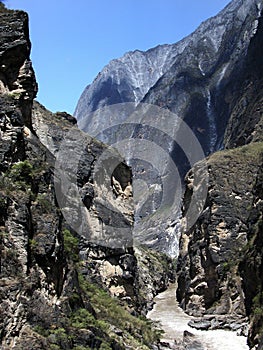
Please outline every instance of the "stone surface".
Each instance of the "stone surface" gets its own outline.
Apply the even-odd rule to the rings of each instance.
[[[259,142],[226,151],[217,152],[207,159],[207,163],[209,170],[209,187],[207,201],[202,213],[197,222],[190,230],[183,231],[180,243],[180,254],[178,260],[178,285],[177,296],[183,308],[190,314],[196,316],[207,315],[205,320],[194,325],[201,330],[204,326],[210,329],[219,328],[239,329],[246,335],[246,317],[250,315],[248,298],[250,293],[255,296],[257,292],[248,284],[249,276],[248,270],[244,263],[244,253],[248,257],[252,254],[258,254],[258,246],[249,247],[250,232],[254,226],[251,216],[255,209],[256,216],[259,220],[259,206],[254,209],[255,193],[255,183],[260,183],[258,177],[262,167],[263,144]],[[257,276],[261,267],[261,257],[252,269]],[[191,195],[193,188],[186,188],[186,200],[184,204],[187,208],[187,200]],[[191,171],[202,170],[202,165],[198,166]],[[256,281],[257,290],[262,283]],[[261,196],[261,192],[257,190],[257,196]]]
[[[211,187],[206,207],[191,234],[184,234],[181,242],[178,296],[185,308],[192,314],[197,312],[212,315],[214,320],[211,326],[228,327],[234,329],[238,327],[240,333],[247,335],[247,328],[244,321],[244,316],[249,318],[250,327],[248,335],[248,342],[251,347],[260,348],[262,340],[262,332],[259,325],[262,324],[262,300],[260,296],[262,291],[261,275],[262,271],[262,262],[261,215],[262,181],[261,177],[262,161],[262,155],[260,150],[262,138],[262,65],[261,60],[263,29],[261,17],[257,23],[257,30],[248,48],[243,66],[236,65],[239,70],[237,75],[231,75],[230,80],[233,84],[229,84],[223,92],[225,101],[228,101],[231,112],[225,133],[224,142],[226,148],[234,148],[252,142],[249,148],[238,148],[233,151],[234,158],[229,153],[229,161],[223,167],[221,162],[224,157],[224,153],[214,154],[214,163],[211,167],[210,174]],[[242,157],[244,164],[239,164],[239,152],[244,152]],[[252,165],[251,161],[257,153],[258,160]],[[224,259],[232,254],[232,262]],[[213,175],[213,168],[218,168],[218,173]],[[192,268],[188,266],[187,260],[192,262]],[[234,314],[237,320],[229,320]],[[187,202],[188,190],[185,197],[185,205]],[[189,256],[184,258],[187,248]],[[221,315],[226,315],[224,322]],[[184,273],[182,267],[187,267]],[[236,249],[241,249],[239,254]],[[232,219],[233,223],[229,225]]]
[[[262,221],[263,187],[262,189],[263,180],[262,167],[258,169],[256,181],[252,190],[253,196],[252,209],[249,214],[248,239],[248,244],[242,259],[239,265],[239,272],[243,280],[243,285],[245,296],[245,303],[247,314],[249,315],[251,327],[250,327],[248,340],[251,347],[257,344],[259,349],[261,349],[263,340],[262,327],[263,316],[262,309],[263,302],[262,295],[263,286],[262,285],[262,250],[263,246],[262,233],[263,232]]]
[[[42,349],[76,349],[80,347],[97,349],[108,348],[119,350],[140,347],[146,350],[154,343],[158,350],[158,335],[148,321],[137,317],[148,305],[148,299],[139,295],[140,283],[138,261],[134,252],[131,233],[133,225],[131,170],[122,160],[117,152],[81,132],[76,126],[76,119],[64,112],[53,114],[34,100],[37,86],[29,57],[30,49],[27,14],[19,11],[7,11],[0,2],[1,33],[0,72],[0,224],[0,344],[1,350]],[[122,190],[118,192],[114,191],[112,174],[104,171],[104,162],[97,164],[102,155],[115,166],[112,173]],[[169,281],[164,277],[170,272],[159,266],[160,275],[166,280],[152,286],[153,295]],[[74,157],[69,153],[74,149]],[[95,165],[100,166],[96,173]]]
[[[0,91],[5,93],[12,97],[16,103],[20,108],[23,120],[26,126],[30,126],[31,118],[31,113],[32,99],[36,96],[37,88],[35,77],[30,58],[30,53],[31,45],[29,40],[28,21],[28,15],[24,12],[4,10],[0,12],[1,33],[0,44],[1,49],[0,50]]]
[[[159,174],[151,167],[146,168],[146,161],[135,165],[133,179],[130,166],[117,151],[86,135],[79,130],[73,117],[64,112],[53,114],[33,100],[36,94],[37,86],[29,55],[30,51],[27,14],[17,11],[7,11],[0,2],[1,33],[0,38],[0,135],[1,139],[0,158],[0,345],[1,349],[73,349],[77,347],[124,349],[130,348],[153,349],[178,348],[179,344],[158,343],[158,336],[142,317],[153,304],[153,296],[167,288],[169,281],[174,279],[172,259],[145,247],[134,247],[133,222],[133,192],[141,191],[137,205],[143,202],[135,217],[147,218],[140,228],[145,243],[166,252],[180,227],[183,229],[178,264],[178,298],[188,313],[203,317],[191,320],[194,328],[230,329],[246,336],[247,317],[250,324],[248,338],[250,347],[262,348],[262,152],[262,99],[262,71],[261,67],[262,37],[261,1],[234,0],[217,16],[203,23],[196,32],[177,44],[160,46],[145,53],[136,51],[110,63],[85,92],[80,110],[89,101],[88,111],[117,102],[147,102],[177,113],[188,122],[203,147],[205,156],[222,147],[234,149],[216,153],[193,167],[186,178],[182,217],[180,223],[175,210],[168,218],[163,207],[163,219],[148,220],[148,214],[155,210],[160,200],[163,179],[174,176],[173,168],[150,149],[149,153],[163,171]],[[138,124],[132,134],[135,140],[151,138],[152,142],[164,147],[170,158],[177,158],[181,179],[190,166],[177,145],[165,137],[162,127],[178,131],[161,113],[156,115],[155,129],[141,127],[147,111],[138,109]],[[185,214],[196,185],[202,186],[203,169],[207,164],[209,172],[208,196],[200,217],[194,226],[188,228]],[[102,135],[104,140],[113,143],[131,134],[128,127],[117,135],[110,130]],[[201,348],[204,344],[185,332],[182,346]],[[98,127],[104,130],[108,122],[106,113],[103,119],[90,119],[88,125],[94,131]],[[178,195],[173,185],[165,190]],[[134,189],[134,180],[139,180],[140,186]],[[196,184],[195,173],[202,182]],[[148,202],[143,200],[147,191]]]

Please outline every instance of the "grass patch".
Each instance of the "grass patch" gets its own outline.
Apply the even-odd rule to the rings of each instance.
[[[108,293],[98,286],[89,282],[80,274],[79,276],[80,287],[88,297],[96,313],[97,321],[102,323],[99,323],[101,329],[108,332],[114,326],[124,332],[120,339],[124,338],[126,342],[130,346],[140,346],[140,349],[147,349],[150,345],[159,340],[163,332],[156,328],[155,324],[144,316],[136,317],[132,315],[119,303],[118,299],[111,297]],[[110,336],[117,340],[121,340],[112,332],[109,332]]]
[[[258,158],[263,152],[263,142],[254,142],[240,147],[224,150],[213,153],[208,159],[208,162],[212,162],[214,161],[221,162],[225,162],[227,163],[232,161],[233,159],[236,162],[244,160],[244,158],[248,158],[252,161],[254,159],[258,159]]]

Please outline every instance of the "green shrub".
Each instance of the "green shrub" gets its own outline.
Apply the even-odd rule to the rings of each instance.
[[[92,314],[87,310],[83,308],[81,308],[72,314],[71,319],[71,326],[79,329],[88,328],[88,326],[95,326],[96,324],[96,320]]]
[[[107,343],[103,342],[102,343],[100,346],[99,350],[112,350],[111,345],[110,347]]]
[[[78,245],[79,241],[78,238],[74,237],[72,233],[67,229],[63,230],[64,245],[64,249],[66,254],[68,258],[74,262],[78,262],[79,261],[79,257],[78,252],[79,254]]]
[[[263,305],[262,307],[258,307],[254,308],[254,312],[253,310],[254,315],[259,316],[263,316]]]
[[[39,193],[36,198],[36,200],[38,204],[41,208],[41,210],[43,213],[47,213],[51,211],[53,206],[53,205],[49,199],[47,195],[48,194]]]
[[[34,239],[29,239],[29,245],[31,249],[34,249],[37,245],[37,241]]]
[[[58,328],[53,330],[52,331],[51,329],[50,334],[54,334],[56,337],[58,341],[67,341],[69,336],[68,335],[65,329],[63,328]]]
[[[138,339],[140,339],[141,344],[149,345],[160,339],[162,332],[161,330],[156,328],[154,323],[143,316],[139,318],[132,315],[122,306],[120,304],[118,299],[111,297],[108,293],[98,286],[89,282],[79,273],[79,282],[81,288],[89,298],[90,302],[96,313],[97,318],[96,325],[100,325],[100,328],[105,331],[112,325],[122,330],[134,343],[138,344]],[[104,323],[100,324],[101,320]],[[144,350],[144,347],[140,348]]]
[[[44,337],[47,337],[49,334],[49,330],[48,330],[43,327],[39,325],[36,325],[33,329],[34,331]]]
[[[17,163],[13,164],[10,170],[9,176],[15,181],[21,181],[28,182],[32,180],[33,172],[33,167],[31,163],[27,160],[23,161],[21,161]]]
[[[61,350],[60,346],[59,346],[55,344],[50,344],[50,345],[49,349],[52,350]]]

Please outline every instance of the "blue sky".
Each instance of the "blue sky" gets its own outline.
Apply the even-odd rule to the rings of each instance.
[[[63,111],[73,114],[78,100],[83,90],[96,76],[103,67],[112,59],[122,56],[125,52],[137,49],[146,50],[159,44],[174,43],[194,31],[200,23],[210,17],[215,15],[228,4],[229,0],[100,0],[6,0],[6,7],[14,9],[21,9],[28,12],[30,21],[30,36],[32,44],[31,57],[36,74],[39,87],[37,98],[46,108],[54,112]]]

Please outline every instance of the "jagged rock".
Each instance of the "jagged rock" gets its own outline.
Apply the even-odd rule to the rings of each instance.
[[[132,246],[132,239],[131,234],[133,218],[132,197],[122,196],[116,200],[116,197],[112,183],[113,173],[123,172],[121,164],[122,160],[116,152],[108,150],[103,144],[80,132],[72,122],[67,122],[68,119],[56,120],[54,115],[35,103],[33,114],[33,125],[37,127],[36,131],[42,141],[57,158],[57,172],[63,172],[63,182],[57,184],[57,193],[59,203],[64,215],[77,232],[85,232],[88,239],[99,244],[113,247]],[[131,170],[126,166],[126,176],[131,183]],[[83,220],[87,208],[90,213],[88,221]],[[76,185],[78,186],[76,198],[72,197]],[[105,162],[111,162],[111,166],[108,171]],[[60,186],[68,186],[66,191]],[[116,235],[119,230],[120,236]],[[106,160],[102,159],[106,156]]]
[[[248,244],[245,250],[243,258],[240,263],[239,267],[239,271],[243,279],[243,285],[245,296],[245,303],[247,314],[249,315],[251,323],[248,340],[251,347],[257,345],[260,350],[262,346],[263,336],[261,328],[263,315],[262,310],[263,301],[262,298],[262,292],[263,288],[262,283],[262,252],[263,242],[262,235],[263,229],[262,224],[263,200],[263,190],[262,186],[263,182],[263,176],[262,165],[258,171],[256,181],[252,190],[253,200],[250,213],[249,212],[248,239]]]
[[[22,114],[23,122],[26,126],[30,126],[31,120],[31,110],[33,98],[36,96],[37,86],[34,73],[30,59],[30,53],[31,45],[29,40],[28,21],[28,15],[24,12],[1,9],[0,16],[1,29],[0,46],[0,78],[1,82],[0,87],[0,92],[6,95],[13,97],[13,101],[20,109],[20,113]]]
[[[262,244],[254,225],[260,217],[260,203],[262,180],[258,179],[262,166],[261,144],[253,143],[247,148],[240,148],[227,155],[228,161],[223,167],[221,162],[224,157],[224,153],[217,153],[211,165],[212,156],[208,161],[210,176],[210,188],[206,205],[200,218],[194,228],[182,236],[179,264],[179,281],[178,297],[188,312],[195,315],[199,313],[212,315],[211,328],[228,328],[247,335],[248,327],[244,316],[250,316],[250,322],[249,343],[251,347],[260,343],[261,335],[259,329],[262,317],[254,315],[252,307],[253,303],[252,299],[256,297],[261,285],[259,278],[261,267]],[[243,144],[255,141],[262,141],[262,73],[260,56],[263,34],[261,17],[257,23],[257,30],[248,48],[243,68],[237,65],[239,73],[229,78],[233,85],[229,83],[225,90],[225,100],[229,101],[231,112],[224,138],[224,143],[227,148],[239,146]],[[185,197],[185,206],[192,190],[189,185]],[[251,173],[251,160],[256,154],[257,160]],[[249,248],[252,239],[258,239],[258,243]],[[240,158],[239,154],[243,149],[244,153]],[[213,172],[218,167],[217,175]],[[258,307],[263,304],[259,300]],[[254,188],[255,180],[258,187]],[[259,258],[256,263],[255,255]],[[223,318],[217,314],[225,315]],[[200,284],[205,287],[200,289]],[[238,161],[243,158],[242,163]],[[247,157],[245,154],[248,149]]]
[[[257,228],[260,227],[262,188],[261,170],[262,166],[262,156],[259,151],[257,162],[252,174],[245,164],[239,166],[238,171],[233,173],[237,159],[229,155],[229,165],[220,169],[217,175],[213,177],[206,207],[210,206],[211,210],[204,210],[200,218],[200,222],[196,225],[193,240],[184,235],[185,244],[193,247],[188,251],[195,266],[185,271],[185,275],[191,276],[193,282],[187,281],[180,272],[178,296],[182,300],[185,289],[188,301],[184,306],[190,312],[196,313],[200,306],[202,313],[219,314],[226,314],[226,318],[222,320],[215,316],[211,327],[227,327],[233,330],[239,328],[239,332],[246,335],[248,332],[246,322],[243,318],[244,312],[238,317],[231,318],[231,314],[240,315],[240,307],[246,309],[246,315],[250,317],[249,346],[259,345],[262,335],[259,330],[259,325],[262,321],[261,312],[256,316],[253,310],[260,310],[262,303],[258,297],[262,288],[259,276],[262,268],[261,260],[262,248],[261,237]],[[227,148],[234,147],[247,143],[257,141],[262,141],[262,74],[260,54],[262,50],[263,27],[262,16],[257,24],[257,31],[248,48],[244,66],[240,71],[236,79],[232,76],[230,81],[237,82],[227,87],[225,98],[229,99],[232,111],[225,134],[225,144]],[[210,280],[209,289],[201,291],[202,297],[198,296],[198,291],[190,286],[199,281]],[[244,153],[243,161],[249,164],[251,157],[257,153],[260,143],[253,143],[249,146],[252,152],[247,161]],[[207,232],[205,239],[210,244],[199,244],[203,232]],[[211,219],[217,225],[214,237],[210,236],[214,229],[210,227]],[[227,254],[234,254],[232,261],[222,261]],[[214,167],[220,167],[220,156],[210,170],[210,175]],[[233,202],[225,201],[229,185],[232,190],[228,197]],[[220,287],[223,275],[227,275],[224,288]],[[233,183],[229,180],[236,172],[238,181]],[[227,282],[231,269],[234,280]],[[239,245],[241,250],[240,254],[234,253]],[[185,251],[181,249],[180,259],[184,257]],[[241,149],[233,151],[237,156]],[[250,245],[253,240],[257,240],[257,244]],[[228,185],[221,183],[223,177]],[[232,216],[235,222],[229,225]],[[257,307],[253,301],[253,298],[257,299]],[[216,301],[215,305],[211,307],[211,302]],[[239,286],[236,291],[233,285]],[[215,190],[215,196],[210,196]],[[210,264],[210,268],[204,267]],[[221,237],[225,236],[222,242]]]
[[[233,330],[244,328],[246,312],[245,307],[244,283],[237,270],[247,248],[249,228],[251,224],[250,214],[253,206],[253,193],[254,185],[257,180],[258,172],[262,167],[262,143],[252,143],[248,145],[227,151],[222,151],[214,154],[207,159],[207,164],[209,171],[209,187],[207,200],[203,212],[195,225],[187,231],[182,233],[180,245],[180,254],[178,260],[178,285],[177,296],[183,308],[190,314],[197,316],[204,314],[212,315],[209,320],[193,322],[192,326],[199,328],[205,323],[206,327],[213,328],[228,328]],[[187,200],[191,195],[193,188],[186,188],[185,205],[187,209]],[[199,171],[202,167],[202,163],[195,167]]]
[[[262,54],[263,34],[263,21],[262,16],[258,19],[257,30],[248,48],[247,54],[243,68],[236,77],[231,78],[235,83],[231,90],[229,89],[226,90],[225,98],[231,96],[231,100],[230,104],[233,106],[225,134],[224,144],[228,148],[236,147],[251,142],[257,142],[262,141],[263,129],[262,111],[263,107],[262,94],[262,63],[260,58]]]
[[[165,254],[161,254],[153,250],[149,249],[145,247],[139,247],[135,246],[135,255],[138,262],[137,279],[137,283],[136,287],[140,302],[139,302],[142,312],[146,314],[147,310],[151,309],[153,306],[153,299],[155,295],[167,289],[169,282],[174,282],[175,278],[175,261]]]
[[[64,112],[53,114],[36,102],[32,108],[37,86],[29,57],[30,49],[27,14],[17,11],[8,11],[0,4],[1,29],[0,78],[1,176],[0,181],[0,349],[70,349],[81,346],[98,349],[105,346],[118,350],[140,347],[143,342],[145,348],[203,348],[190,334],[185,334],[185,344],[167,344],[152,345],[144,338],[146,334],[156,344],[156,339],[147,324],[131,315],[144,314],[152,304],[153,295],[166,288],[169,280],[173,280],[173,261],[165,256],[144,248],[134,248],[132,233],[133,218],[132,197],[134,187],[131,170],[116,151],[80,132],[73,117]],[[110,64],[110,68],[117,68],[114,76],[106,68],[87,91],[90,111],[116,102],[139,101],[154,103],[181,115],[188,122],[207,154],[225,145],[231,147],[262,139],[262,79],[261,66],[262,38],[261,1],[235,0],[217,16],[201,25],[197,31],[178,44],[161,46],[144,53],[136,51]],[[224,328],[246,332],[246,315],[250,316],[249,344],[262,347],[260,328],[262,323],[262,143],[254,143],[248,146],[213,155],[208,159],[209,179],[208,197],[201,215],[195,226],[183,233],[178,267],[179,277],[178,296],[189,313],[207,316],[197,327]],[[149,214],[160,200],[161,184],[153,167],[146,169],[144,162],[135,168],[135,177],[142,180],[148,179],[150,199],[136,214]],[[135,139],[152,137],[180,162],[180,177],[190,166],[175,144],[161,133],[158,127],[153,131],[140,125],[132,135]],[[178,218],[172,217],[151,227],[147,223],[140,227],[144,235],[150,230],[151,245],[163,250],[171,241],[161,240],[167,232],[173,237],[178,228]],[[204,162],[200,162],[189,174],[186,182],[185,211],[195,188],[194,173],[198,172],[201,179]],[[116,139],[112,129],[102,135],[105,141],[116,142],[131,130],[125,129]],[[162,168],[162,180],[168,175],[175,177],[166,163]],[[98,127],[104,131],[109,121],[104,117]],[[144,75],[144,83],[135,75],[133,70]],[[91,119],[87,125],[93,129],[97,120]],[[157,127],[163,114],[157,114]],[[143,112],[137,122],[142,123],[144,116]],[[159,238],[158,225],[163,234]],[[171,130],[175,128],[164,121]]]
[[[133,224],[131,169],[122,162],[117,152],[80,132],[73,117],[64,112],[53,114],[33,100],[37,87],[29,58],[30,50],[27,13],[19,11],[7,11],[0,2],[1,31],[0,38],[1,47],[0,58],[0,134],[1,138],[0,159],[0,326],[0,346],[2,350],[17,349],[72,349],[79,346],[96,349],[107,346],[117,350],[139,347],[143,342],[145,350],[151,345],[142,330],[146,326],[147,337],[152,336],[152,343],[158,343],[158,337],[147,321],[135,317],[147,302],[139,296],[136,287],[139,283],[137,261],[134,251],[131,233]],[[106,160],[114,165],[112,172],[122,187],[123,195],[117,197],[113,191],[111,173],[107,173],[107,164],[96,162],[106,153]],[[75,149],[78,160],[76,167],[65,142],[75,141],[86,140]],[[66,190],[62,186],[70,175],[75,176],[77,191],[72,182]],[[64,172],[59,172],[59,160],[64,160]],[[90,230],[80,230],[87,227],[87,215]],[[158,284],[153,287],[154,293],[158,291]],[[116,328],[109,330],[110,322]],[[96,166],[100,167],[96,173]]]
[[[184,347],[185,349],[194,350],[204,350],[204,346],[202,344],[199,340],[195,339],[197,337],[191,333],[187,331],[184,331],[183,340]]]
[[[81,244],[80,255],[85,262],[85,267],[82,272],[94,276],[97,282],[101,283],[109,289],[113,295],[117,296],[124,300],[128,301],[130,306],[138,304],[138,308],[146,312],[152,301],[153,296],[161,290],[163,290],[172,276],[173,272],[166,274],[168,270],[168,264],[172,265],[172,261],[167,258],[167,262],[161,262],[161,259],[156,252],[154,260],[151,253],[146,250],[143,250],[144,257],[150,260],[146,267],[140,257],[141,255],[140,248],[136,248],[134,253],[132,246],[127,250],[121,248],[116,250],[90,243],[82,239]],[[66,134],[74,125],[57,120],[52,114],[39,104],[35,103],[33,111],[33,124],[36,128],[36,132],[44,144],[55,154],[59,151],[59,146]],[[126,203],[127,210],[122,206],[121,212],[128,214],[128,220],[131,221],[131,217],[132,209],[129,203],[132,203],[131,193],[132,189],[131,183],[132,183],[130,168],[122,162],[112,173],[111,186],[113,193],[117,198],[116,204]],[[95,194],[99,197],[101,192],[91,178],[88,182],[83,183],[79,181],[81,186],[80,191],[81,197],[86,207],[94,213],[95,219],[99,214],[101,219],[106,223],[110,214],[113,227],[120,226],[122,219],[122,215],[117,217],[116,213],[107,213],[98,199],[94,199]],[[94,155],[88,158],[85,154],[85,158],[80,169],[79,177],[82,179],[86,177],[85,173],[89,173],[90,165],[88,164],[94,163]],[[151,293],[145,292],[145,278],[151,277],[147,286],[151,289]],[[101,153],[98,143],[94,143],[93,150],[99,154]],[[116,181],[119,187],[119,192],[115,192]],[[96,222],[93,220],[93,230],[96,230]],[[155,269],[151,266],[158,261]],[[109,192],[107,195],[103,194],[109,200]],[[139,294],[139,301],[135,300]],[[58,127],[60,122],[62,127]],[[135,285],[136,293],[134,290]]]
[[[197,329],[204,330],[209,330],[207,329],[211,328],[211,321],[207,320],[192,320],[187,324],[192,327]]]

